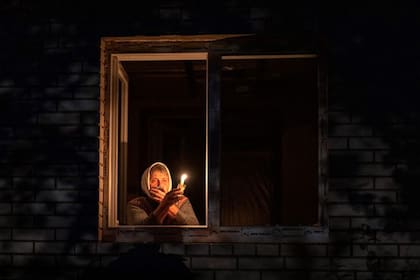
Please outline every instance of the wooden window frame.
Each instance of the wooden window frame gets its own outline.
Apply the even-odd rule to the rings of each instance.
[[[99,214],[98,239],[106,241],[127,242],[157,242],[161,241],[190,242],[260,242],[301,241],[317,242],[328,240],[328,218],[325,211],[326,195],[328,187],[327,176],[327,94],[325,62],[320,59],[320,54],[312,50],[301,51],[297,53],[282,49],[273,51],[273,46],[266,51],[260,49],[256,51],[253,47],[243,50],[237,47],[235,39],[253,35],[228,35],[210,35],[138,37],[124,37],[102,38],[101,43],[100,129],[99,142]],[[242,227],[220,226],[220,92],[221,72],[220,67],[222,60],[247,59],[284,59],[282,58],[318,59],[318,117],[319,125],[318,172],[319,176],[318,193],[319,208],[318,213],[320,224],[311,226],[272,226],[262,227],[250,226]],[[202,59],[207,59],[206,116],[206,168],[205,172],[206,192],[206,224],[197,226],[166,226],[118,225],[116,217],[118,209],[116,196],[118,167],[116,163],[118,158],[118,140],[115,132],[118,127],[115,120],[119,113],[116,108],[116,82],[120,76],[126,77],[120,63],[122,61],[134,61],[157,60],[164,61],[190,59]],[[126,127],[128,121],[126,113],[122,118],[122,124]],[[122,129],[122,135],[126,137],[127,129]]]

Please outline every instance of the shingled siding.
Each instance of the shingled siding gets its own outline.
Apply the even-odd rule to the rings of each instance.
[[[418,101],[419,81],[418,57],[419,41],[417,37],[418,21],[414,15],[418,7],[372,6],[338,8],[327,13],[325,7],[299,5],[277,8],[267,1],[180,1],[156,4],[152,1],[134,7],[130,4],[101,8],[91,1],[43,1],[43,5],[30,1],[1,1],[0,8],[0,190],[0,279],[85,279],[97,276],[129,275],[133,271],[138,278],[155,273],[155,279],[169,275],[206,279],[240,279],[259,280],[282,279],[340,279],[351,280],[384,279],[420,279],[420,242],[419,163],[420,149]],[[283,242],[264,244],[247,243],[187,244],[138,244],[97,242],[98,158],[99,43],[102,36],[222,33],[249,33],[270,32],[290,36],[296,34],[321,37],[328,42],[329,78],[329,172],[328,212],[330,223],[329,243]]]

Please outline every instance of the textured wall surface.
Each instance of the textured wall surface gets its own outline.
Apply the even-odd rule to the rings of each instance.
[[[135,5],[130,1],[120,1],[113,6],[92,1],[45,1],[5,0],[0,3],[0,198],[0,279],[86,279],[96,276],[137,275],[140,280],[153,273],[156,279],[170,275],[206,279],[247,279],[251,280],[288,279],[343,279],[347,280],[388,279],[420,279],[420,192],[419,187],[420,165],[419,104],[420,72],[417,5],[344,5],[340,7],[296,3],[292,6],[262,1],[150,1]],[[222,33],[251,33],[255,32],[320,37],[327,43],[329,68],[329,176],[328,213],[330,220],[330,241],[325,243],[303,243],[281,242],[270,244],[117,244],[97,242],[99,50],[100,38],[104,36]]]

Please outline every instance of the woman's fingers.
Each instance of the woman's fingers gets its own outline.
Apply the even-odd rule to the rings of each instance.
[[[165,193],[164,192],[160,190],[155,188],[151,188],[150,191],[151,196],[155,199],[159,201],[160,201],[165,197]]]

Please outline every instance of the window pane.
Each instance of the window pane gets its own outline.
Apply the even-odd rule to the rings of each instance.
[[[250,59],[246,60],[223,60],[221,82],[221,224],[227,226],[313,225],[318,222],[318,113],[317,68],[315,59]]]
[[[205,198],[206,106],[206,61],[131,61],[122,63],[130,79],[129,94],[128,154],[127,179],[127,201],[144,194],[141,189],[140,182],[143,171],[155,161],[165,162],[171,172],[173,189],[178,184],[182,173],[188,173],[187,186],[184,194],[189,198],[200,224],[205,224]]]

